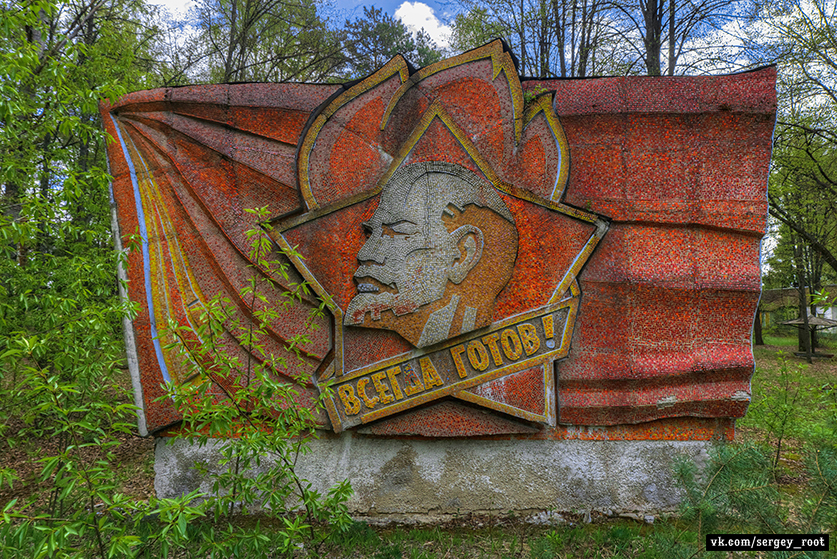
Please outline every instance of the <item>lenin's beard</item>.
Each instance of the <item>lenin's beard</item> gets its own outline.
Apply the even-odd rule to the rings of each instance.
[[[410,297],[399,293],[381,292],[383,293],[361,293],[355,296],[349,304],[344,322],[348,325],[357,325],[363,323],[366,313],[370,313],[372,320],[376,321],[380,320],[382,311],[391,310],[397,317],[414,312],[420,305]]]
[[[443,296],[447,277],[447,259],[444,251],[436,250],[427,251],[419,250],[408,256],[396,279],[390,266],[382,265],[361,265],[355,274],[360,283],[359,287],[365,286],[362,278],[371,278],[385,285],[395,285],[398,289],[397,293],[387,292],[361,292],[350,301],[344,317],[344,325],[358,325],[364,323],[366,313],[370,313],[371,321],[380,321],[382,311],[391,310],[396,317],[412,313],[422,306],[437,300]]]

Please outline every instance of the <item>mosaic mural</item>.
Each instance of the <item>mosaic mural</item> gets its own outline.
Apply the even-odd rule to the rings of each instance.
[[[138,231],[141,249],[129,255],[129,294],[143,309],[133,322],[141,382],[138,386],[149,431],[161,433],[180,418],[163,396],[163,382],[188,383],[160,328],[171,320],[193,326],[208,299],[219,293],[229,298],[243,321],[259,309],[238,295],[250,273],[272,274],[249,261],[246,231],[258,226],[248,208],[267,206],[271,216],[263,225],[275,242],[276,255],[289,254],[290,277],[273,277],[277,287],[267,300],[281,301],[280,291],[306,280],[313,288],[311,296],[280,308],[265,350],[287,358],[280,375],[311,378],[301,402],[304,406],[325,382],[333,388],[322,427],[388,436],[525,436],[537,438],[696,439],[732,436],[734,420],[746,411],[753,364],[749,335],[759,295],[759,243],[766,224],[766,179],[776,102],[774,68],[727,76],[692,78],[606,78],[583,80],[521,80],[509,50],[499,41],[415,71],[399,56],[364,80],[348,85],[256,84],[181,87],[134,93],[102,109],[106,128],[115,140],[109,147],[114,197],[122,237]],[[293,358],[287,342],[305,329],[311,339],[300,359]],[[311,325],[310,312],[325,298],[331,311]],[[242,351],[229,336],[229,351]]]

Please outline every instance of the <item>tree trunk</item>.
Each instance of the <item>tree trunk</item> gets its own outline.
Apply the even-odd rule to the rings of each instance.
[[[645,34],[644,41],[646,64],[646,69],[649,76],[660,76],[661,46],[662,19],[660,16],[658,0],[649,0],[645,6],[645,9],[643,14],[645,22]]]
[[[3,215],[7,217],[12,221],[19,221],[21,212],[22,202],[25,192],[25,182],[27,178],[19,170],[14,177],[5,184],[2,200]],[[27,25],[25,29],[26,37],[28,42],[37,45],[39,59],[43,58],[46,46],[42,31],[46,25],[47,15],[43,8],[39,13],[39,25],[31,26]],[[27,247],[22,243],[17,246],[17,261],[20,266],[25,266],[27,261]],[[22,90],[28,96],[34,98],[35,92],[30,85],[25,85]]]
[[[808,271],[810,280],[808,303],[809,301],[809,314],[812,316],[817,316],[816,306],[813,302],[813,293],[819,293],[822,289],[822,284],[821,280],[822,276],[822,265]],[[812,352],[816,352],[819,344],[816,326],[810,330]]]
[[[753,330],[754,334],[754,345],[761,346],[765,345],[764,343],[762,330],[761,313],[759,308],[756,313]]]
[[[794,242],[794,251],[798,290],[798,304],[802,325],[799,335],[800,349],[804,354],[808,363],[812,363],[811,331],[809,326],[808,317],[808,304],[805,290],[806,284],[802,265],[801,248],[798,242]]]
[[[820,254],[824,261],[831,267],[833,271],[837,272],[837,256],[833,253],[821,242],[816,237],[806,230],[789,215],[778,206],[778,201],[769,197],[769,204],[768,208],[769,214],[780,221],[805,240],[810,248]]]
[[[229,42],[225,56],[224,63],[224,72],[223,83],[230,83],[234,78],[233,58],[235,50],[239,45],[237,44],[243,39],[242,35],[238,32],[237,24],[238,24],[237,0],[233,0],[231,4],[230,27],[228,40]]]
[[[675,0],[669,0],[669,21],[668,28],[669,26],[668,47],[668,64],[667,73],[670,77],[674,75],[675,63]]]

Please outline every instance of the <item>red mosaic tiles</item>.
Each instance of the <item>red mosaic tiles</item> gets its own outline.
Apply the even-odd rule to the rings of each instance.
[[[580,279],[584,297],[578,334],[568,359],[559,366],[559,406],[561,421],[576,424],[640,423],[665,416],[740,417],[746,409],[753,364],[750,348],[750,331],[760,289],[759,242],[766,225],[766,178],[775,112],[775,67],[743,74],[702,78],[606,78],[601,80],[538,82],[544,88],[556,91],[555,108],[565,128],[574,158],[566,201],[591,208],[613,219],[610,232]],[[608,387],[596,392],[598,379],[608,378]]]
[[[161,433],[180,418],[160,397],[162,381],[181,382],[176,363],[153,338],[170,317],[184,325],[196,320],[196,306],[219,292],[230,298],[244,321],[254,311],[238,294],[251,272],[244,232],[256,225],[246,208],[268,206],[278,244],[297,245],[305,260],[294,261],[284,285],[311,280],[338,305],[318,325],[302,360],[277,373],[313,377],[300,402],[310,402],[317,389],[313,371],[331,371],[343,392],[332,401],[324,426],[380,436],[462,437],[467,436],[604,439],[699,439],[732,437],[734,420],[747,410],[753,364],[749,335],[759,294],[758,245],[766,223],[766,180],[776,102],[774,67],[732,76],[519,81],[511,59],[498,42],[410,74],[400,58],[352,89],[300,84],[255,84],[184,87],[133,93],[102,110],[107,130],[116,140],[108,146],[121,235],[140,232],[147,242],[129,257],[129,294],[142,308],[134,323],[148,430]],[[390,198],[413,208],[415,187],[398,199],[396,182],[407,173],[438,184],[435,196],[451,196],[447,180],[471,181],[478,190],[451,214],[487,207],[462,230],[458,260],[437,259],[426,274],[450,274],[443,292],[413,326],[397,326],[421,313],[416,310],[355,325],[343,317],[354,301],[387,300],[373,295],[393,288],[353,279],[379,228],[395,215]],[[479,251],[497,252],[481,238],[513,221],[518,238],[508,277],[487,311],[470,310],[492,279],[479,266],[499,272],[505,261],[478,258],[457,285],[456,265]],[[285,341],[301,330],[315,298],[284,309],[269,338],[270,350],[288,356]],[[549,94],[531,99],[524,92],[545,90]],[[418,210],[429,219],[429,201]]]

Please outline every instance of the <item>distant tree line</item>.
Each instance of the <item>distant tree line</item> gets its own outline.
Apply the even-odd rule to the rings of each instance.
[[[766,288],[796,287],[799,292],[799,317],[803,319],[823,310],[817,307],[817,293],[837,279],[837,144],[837,27],[834,0],[789,1],[764,4],[758,28],[751,29],[747,42],[749,51],[759,54],[761,62],[779,62],[779,113],[774,139],[774,146],[768,196],[771,234],[765,255],[764,284]],[[799,340],[799,351],[810,352],[817,346],[816,337],[801,328]]]
[[[399,20],[375,7],[364,7],[362,16],[346,20],[338,26],[324,16],[322,5],[304,0],[199,0],[184,23],[159,15],[155,21],[156,40],[152,43],[150,67],[159,85],[175,85],[200,82],[208,83],[305,81],[310,82],[343,81],[371,74],[396,54],[402,54],[418,68],[441,59],[443,52],[423,29],[414,34]]]
[[[449,54],[475,48],[498,37],[505,38],[517,56],[522,74],[543,77],[576,77],[629,74],[670,75],[728,69],[742,62],[729,60],[725,51],[732,40],[730,27],[755,20],[760,12],[752,0],[627,0],[621,3],[610,0],[459,0],[458,13],[450,23],[452,31],[450,48],[441,48],[424,29],[413,35],[401,21],[375,7],[363,7],[363,15],[340,21],[325,5],[297,0],[200,0],[183,23],[162,17],[153,18],[158,38],[153,42],[158,81],[165,85],[199,81],[213,82],[254,81],[321,81],[361,77],[375,70],[395,54],[402,53],[418,68]]]

